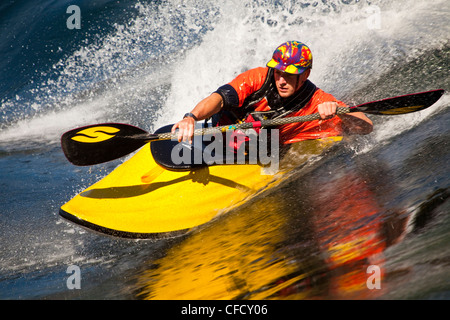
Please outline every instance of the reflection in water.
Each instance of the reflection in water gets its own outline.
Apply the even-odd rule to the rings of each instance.
[[[386,289],[382,282],[380,290],[368,290],[367,281],[372,274],[366,271],[371,264],[381,268],[381,281],[383,277],[383,251],[404,232],[404,219],[399,215],[387,212],[383,207],[391,185],[385,190],[380,190],[382,176],[379,166],[370,166],[371,170],[358,170],[358,166],[333,159],[333,163],[323,164],[318,170],[305,175],[264,197],[259,198],[201,228],[168,251],[166,256],[154,262],[138,275],[139,298],[148,299],[357,299],[377,298]],[[370,186],[378,186],[373,191]]]

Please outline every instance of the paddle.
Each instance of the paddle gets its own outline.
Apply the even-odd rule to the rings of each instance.
[[[169,132],[151,134],[139,128],[127,124],[111,123],[106,123],[87,126],[71,130],[63,134],[61,138],[61,143],[63,151],[68,160],[75,165],[84,166],[97,164],[113,160],[124,156],[136,150],[151,141],[172,139],[177,136]],[[443,95],[444,90],[440,89],[426,92],[417,93],[370,102],[350,107],[341,107],[337,108],[337,114],[342,114],[354,112],[362,112],[377,115],[393,115],[404,114],[422,110],[431,106]],[[205,135],[232,130],[277,126],[290,123],[311,121],[320,119],[320,115],[316,113],[310,115],[267,120],[215,127],[203,128],[194,131],[194,135]]]

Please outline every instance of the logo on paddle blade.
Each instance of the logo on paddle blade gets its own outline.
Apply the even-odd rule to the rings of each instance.
[[[78,142],[87,143],[96,143],[105,141],[114,137],[115,135],[120,129],[113,127],[101,126],[96,127],[88,128],[76,133],[71,139]]]

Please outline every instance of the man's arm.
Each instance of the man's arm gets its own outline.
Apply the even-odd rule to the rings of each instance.
[[[364,113],[360,112],[354,112],[356,113],[338,115],[341,119],[343,124],[343,128],[346,134],[358,134],[362,135],[371,133],[373,130],[373,123]],[[318,106],[318,111],[322,119],[324,120],[333,118],[336,114],[337,107],[340,106],[335,102],[324,102]]]
[[[191,112],[198,120],[202,120],[206,119],[219,112],[223,106],[223,100],[221,95],[217,93],[212,93],[211,95],[199,102]],[[189,141],[191,144],[195,127],[195,120],[191,117],[187,117],[182,120],[176,123],[172,128],[172,133],[175,133],[175,130],[178,129],[178,141]]]

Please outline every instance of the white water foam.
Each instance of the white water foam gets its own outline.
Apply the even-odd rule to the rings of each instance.
[[[380,29],[370,29],[367,20],[371,18],[368,5],[340,6],[340,12],[323,12],[324,7],[276,6],[259,6],[252,2],[233,1],[221,6],[224,12],[215,28],[206,35],[200,45],[189,51],[185,59],[178,65],[172,79],[172,89],[166,105],[167,109],[172,111],[159,119],[159,125],[179,120],[182,114],[191,110],[197,102],[208,95],[219,86],[231,80],[239,73],[246,69],[264,65],[270,58],[275,47],[286,40],[297,39],[306,43],[313,49],[314,65],[311,79],[323,89],[337,95],[348,93],[364,86],[368,82],[388,71],[400,58],[403,63],[408,59],[412,59],[428,48],[440,48],[447,42],[448,26],[439,22],[444,15],[441,10],[441,5],[449,6],[442,1],[420,1],[385,4],[378,2],[380,11]],[[445,28],[440,30],[436,29],[438,24]]]

